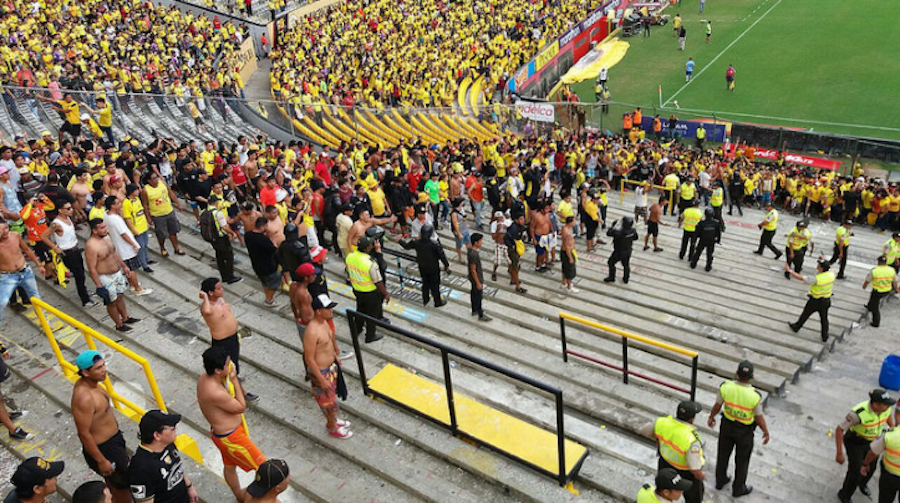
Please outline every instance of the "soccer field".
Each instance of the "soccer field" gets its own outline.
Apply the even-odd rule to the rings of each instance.
[[[650,38],[632,37],[625,39],[631,46],[625,58],[608,72],[612,101],[641,105],[650,113],[659,102],[657,86],[661,85],[665,116],[674,109],[671,101],[678,100],[684,118],[690,114],[736,121],[797,127],[861,136],[900,139],[900,2],[825,0],[707,0],[703,14],[698,13],[699,0],[684,0],[682,4],[669,5],[665,12],[671,16],[681,12],[687,32],[685,52],[680,51],[671,24],[654,28]],[[594,101],[593,81],[588,81],[572,86],[584,101]],[[736,67],[735,92],[726,91],[725,72],[730,63]],[[690,56],[696,61],[693,80],[685,84],[684,65]],[[712,40],[706,44],[704,18],[712,21]],[[617,116],[610,115],[607,127],[618,125],[622,112]]]

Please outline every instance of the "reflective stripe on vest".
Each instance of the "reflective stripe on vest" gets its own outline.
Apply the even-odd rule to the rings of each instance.
[[[893,263],[896,259],[900,258],[900,245],[892,238],[885,243],[883,247],[884,251],[885,250],[884,254],[888,259],[888,264]]]
[[[884,467],[886,470],[896,476],[900,476],[900,429],[895,429],[885,434],[885,451],[883,459]]]
[[[811,238],[811,232],[807,228],[801,231],[796,227],[794,227],[788,237],[787,245],[794,250],[799,250],[807,246]]]
[[[870,409],[868,401],[859,403],[853,409],[858,415],[860,419],[860,424],[852,426],[850,430],[854,432],[859,436],[869,441],[876,440],[881,433],[891,414],[891,407],[887,408],[883,413],[877,414]]]
[[[886,266],[877,266],[871,270],[873,291],[884,293],[889,292],[892,288],[896,272],[892,267],[884,265]]]
[[[685,231],[691,232],[695,231],[697,225],[702,218],[702,214],[698,208],[689,208],[684,211],[684,216],[683,223]]]
[[[739,384],[732,381],[727,381],[720,386],[720,390],[723,400],[723,414],[727,419],[747,425],[753,424],[755,420],[754,410],[760,401],[761,397],[752,387]]]
[[[358,251],[354,251],[347,256],[346,263],[352,286],[355,291],[364,292],[370,292],[377,289],[370,275],[370,271],[373,263],[371,256]]]
[[[695,192],[695,186],[692,184],[683,183],[681,187],[680,195],[682,199],[689,200],[694,198]]]
[[[724,199],[724,189],[716,187],[718,188],[714,189],[711,197],[710,204],[715,207],[722,206]]]
[[[835,273],[829,271],[818,273],[815,277],[815,283],[811,285],[808,294],[814,298],[829,298],[832,296],[833,284],[836,278]]]
[[[687,463],[687,454],[692,443],[699,440],[694,427],[688,424],[679,421],[670,416],[665,416],[657,419],[654,428],[654,434],[658,442],[659,455],[676,469],[686,471],[690,470]]]
[[[657,497],[655,487],[648,484],[645,484],[638,493],[636,499],[636,503],[660,503],[660,501]]]
[[[836,232],[835,243],[839,245],[849,246],[851,235],[850,237],[851,232],[842,226],[837,228]]]
[[[778,215],[777,211],[773,209],[767,213],[766,218],[767,220],[771,218],[771,220],[766,222],[763,226],[764,229],[770,231],[775,230],[777,227]]]

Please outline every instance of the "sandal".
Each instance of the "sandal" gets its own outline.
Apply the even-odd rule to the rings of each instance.
[[[517,287],[515,291],[521,294],[525,294],[527,291],[526,289],[521,287]]]
[[[187,254],[182,250],[180,249],[176,249],[175,252],[176,255],[183,256]]]
[[[164,257],[168,257],[169,255],[168,251],[164,249],[161,252],[161,256]]]

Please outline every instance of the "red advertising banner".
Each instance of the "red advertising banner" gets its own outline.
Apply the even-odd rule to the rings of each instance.
[[[784,159],[786,163],[798,164],[811,167],[832,170],[838,169],[841,163],[838,161],[822,158],[805,156],[798,154],[786,153]],[[779,151],[771,149],[757,148],[754,154],[754,160],[759,159],[776,160],[779,156]]]

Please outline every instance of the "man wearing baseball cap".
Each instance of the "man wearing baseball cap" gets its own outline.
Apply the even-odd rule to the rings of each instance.
[[[673,469],[683,478],[694,483],[684,495],[685,503],[700,503],[703,498],[705,474],[703,468],[705,461],[702,444],[696,428],[693,424],[696,414],[702,410],[701,406],[693,401],[687,400],[679,403],[675,419],[671,415],[658,418],[654,423],[653,432],[658,444],[659,459],[658,470]]]
[[[894,420],[891,414],[891,410],[894,400],[886,390],[881,388],[876,388],[869,392],[869,400],[861,402],[852,408],[843,421],[835,428],[836,458],[837,464],[843,464],[845,459],[844,452],[842,446],[846,447],[847,453],[848,469],[841,489],[838,493],[839,500],[843,503],[849,503],[853,494],[857,488],[866,496],[870,496],[871,492],[867,485],[873,474],[874,470],[868,471],[866,475],[861,475],[861,469],[872,442],[879,438],[885,429],[885,425],[895,427]]]
[[[151,501],[155,503],[197,503],[199,497],[197,492],[186,473],[178,450],[174,443],[177,435],[176,426],[181,419],[180,415],[167,413],[155,409],[147,412],[142,418],[139,424],[140,439],[141,443],[130,463],[128,472],[132,496],[135,503]]]
[[[258,468],[255,479],[246,489],[247,497],[243,503],[273,503],[280,502],[277,496],[286,490],[289,484],[290,478],[290,471],[286,461],[279,459],[273,459],[265,462]]]
[[[757,425],[763,430],[763,444],[767,444],[771,438],[762,408],[761,396],[750,383],[754,373],[754,365],[749,361],[745,360],[739,363],[736,373],[738,381],[726,381],[720,387],[716,402],[709,414],[708,427],[715,428],[715,417],[721,409],[723,415],[720,430],[716,470],[716,488],[720,490],[732,479],[726,474],[732,451],[735,451],[735,475],[732,490],[734,498],[752,493],[753,487],[746,485],[746,480],[753,447],[755,429]]]
[[[90,468],[99,475],[104,477],[111,491],[116,503],[126,503],[130,500],[128,473],[129,457],[124,437],[120,429],[110,403],[110,399],[105,389],[100,385],[107,379],[107,370],[106,363],[101,353],[95,350],[87,350],[78,355],[75,361],[79,377],[74,386],[71,402],[71,408],[79,439],[82,445],[84,458]]]
[[[339,354],[333,331],[329,322],[333,316],[333,310],[337,305],[326,293],[312,297],[313,320],[309,322],[303,335],[303,349],[304,361],[311,383],[312,392],[316,401],[326,418],[326,429],[332,437],[344,439],[352,437],[352,433],[349,429],[350,423],[337,417],[339,410],[337,399],[338,382],[340,377]]]
[[[660,470],[655,479],[655,487],[645,483],[637,495],[636,503],[673,503],[681,499],[683,492],[688,490],[693,486],[693,482],[684,478],[675,470],[671,468],[665,468]]]
[[[39,503],[45,501],[46,497],[57,491],[57,478],[63,471],[66,465],[61,461],[51,462],[39,457],[32,457],[27,459],[18,466],[10,481],[14,487],[14,491],[4,499],[4,503]]]

